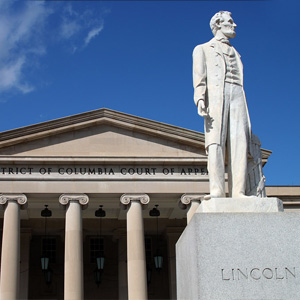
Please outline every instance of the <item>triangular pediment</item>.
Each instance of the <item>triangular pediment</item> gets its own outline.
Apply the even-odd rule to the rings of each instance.
[[[166,157],[171,158],[205,158],[204,139],[204,135],[201,133],[154,121],[118,112],[106,109],[101,109],[94,111],[59,119],[4,132],[0,134],[0,156],[21,157],[71,157],[75,158],[82,157],[115,158],[119,157],[144,158],[162,158]]]

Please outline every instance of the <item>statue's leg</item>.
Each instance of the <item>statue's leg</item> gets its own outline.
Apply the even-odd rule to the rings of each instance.
[[[211,198],[214,198],[225,197],[225,173],[224,154],[224,150],[220,145],[216,144],[211,144],[213,145],[208,146],[208,169],[209,173],[210,191]]]
[[[227,147],[228,155],[228,175],[231,179],[232,189],[232,197],[245,197],[247,174],[247,165],[248,143],[248,135],[249,129],[247,114],[246,101],[244,98],[244,94],[243,89],[241,86],[230,84],[230,109],[228,127]]]

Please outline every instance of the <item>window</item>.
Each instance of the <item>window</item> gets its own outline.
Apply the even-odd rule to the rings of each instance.
[[[147,264],[151,264],[152,254],[152,239],[150,237],[146,237],[145,240],[145,248],[146,258],[146,262]]]
[[[96,259],[99,255],[102,256],[104,255],[104,239],[99,237],[91,237],[90,240],[90,262],[92,263],[96,263]]]
[[[42,256],[47,256],[49,259],[50,263],[56,263],[56,238],[54,237],[45,237],[43,238],[42,239]]]

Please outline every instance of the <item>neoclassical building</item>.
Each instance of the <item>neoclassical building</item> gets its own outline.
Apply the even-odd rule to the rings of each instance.
[[[0,133],[0,196],[2,228],[0,300],[22,299],[176,299],[175,244],[204,195],[209,193],[207,165],[207,158],[204,147],[204,134],[107,109],[93,111],[29,126]],[[277,197],[283,201],[285,210],[300,210],[300,187],[268,186],[266,190],[268,196]],[[271,152],[267,150],[262,150],[263,165],[267,162]]]

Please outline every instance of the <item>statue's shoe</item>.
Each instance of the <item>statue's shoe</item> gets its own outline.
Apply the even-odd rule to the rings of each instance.
[[[213,198],[224,198],[227,196],[217,196],[209,194],[210,195],[206,195],[202,198],[205,200],[209,200]]]
[[[206,195],[202,198],[205,200],[210,200],[211,199],[211,195],[209,194],[210,195]]]

